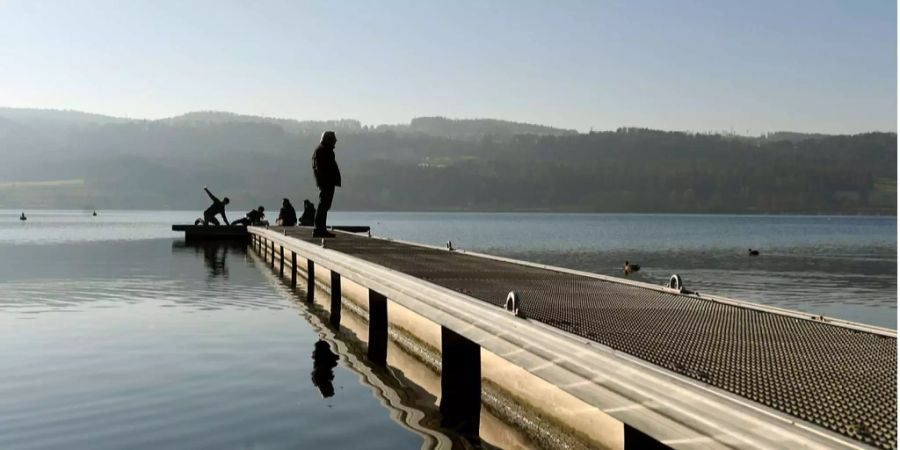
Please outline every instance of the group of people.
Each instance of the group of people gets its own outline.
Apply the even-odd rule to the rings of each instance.
[[[221,225],[216,215],[221,215],[225,225],[246,226],[269,226],[269,221],[265,219],[265,206],[260,206],[246,213],[244,217],[229,223],[225,214],[225,205],[230,204],[230,199],[226,197],[220,201],[204,186],[205,193],[213,200],[213,204],[205,211],[203,218],[199,218],[195,221],[195,225]],[[315,222],[316,209],[312,202],[304,199],[304,210],[299,220],[294,207],[288,198],[284,198],[278,217],[275,222],[275,226],[313,226]]]
[[[310,200],[304,200],[304,206],[303,213],[298,221],[296,211],[288,198],[284,198],[282,206],[275,224],[279,226],[314,226],[313,237],[335,237],[326,228],[327,214],[331,207],[336,187],[341,186],[341,176],[334,153],[337,140],[334,131],[325,131],[320,139],[320,143],[313,153],[312,158],[312,168],[319,191],[319,201],[317,209]],[[219,225],[220,223],[216,216],[221,215],[224,225],[229,225],[224,208],[231,202],[227,196],[220,200],[204,186],[204,190],[214,203],[203,212],[203,217],[196,220],[194,225]],[[264,206],[259,207],[246,213],[245,217],[230,223],[232,225],[269,225],[265,219]]]
[[[310,226],[314,225],[315,211],[315,206],[308,200],[304,200],[304,210],[299,220],[295,209],[288,198],[284,198],[283,203],[275,223],[276,226],[293,226],[297,225],[306,226]],[[261,226],[270,225],[264,214],[265,208],[262,206],[259,207],[246,213],[245,217],[232,223],[232,225],[238,225],[249,226],[247,225]]]

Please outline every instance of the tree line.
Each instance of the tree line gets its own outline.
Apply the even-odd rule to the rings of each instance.
[[[202,208],[205,202],[198,187],[205,184],[232,198],[238,209],[277,204],[283,196],[299,201],[316,195],[309,159],[322,127],[337,128],[339,141],[336,153],[345,181],[336,198],[337,210],[562,211],[611,212],[896,214],[897,134],[876,132],[847,136],[809,135],[783,132],[753,138],[737,136],[627,128],[603,132],[580,133],[536,125],[486,120],[460,121],[438,118],[415,119],[410,126],[367,127],[353,121],[304,123],[247,116],[197,114],[159,121],[36,121],[33,114],[24,119],[0,112],[0,151],[6,163],[0,167],[0,207],[139,208]],[[79,183],[34,184],[33,182],[80,179]]]

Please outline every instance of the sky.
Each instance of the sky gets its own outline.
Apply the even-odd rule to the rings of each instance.
[[[888,0],[553,1],[403,1],[55,0],[0,0],[0,106],[65,109],[136,118],[163,118],[203,109],[306,120],[356,118],[365,124],[406,123],[413,117],[496,118],[589,131],[631,126],[672,130],[723,131],[751,134],[781,130],[836,133],[897,130],[897,5]]]

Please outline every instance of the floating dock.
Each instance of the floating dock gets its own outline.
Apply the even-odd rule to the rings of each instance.
[[[381,361],[388,328],[400,330],[437,349],[442,354],[442,395],[441,411],[473,411],[484,382],[492,383],[540,414],[557,420],[594,446],[613,448],[897,448],[897,331],[626,280],[468,252],[341,233],[333,239],[312,238],[311,229],[249,227],[253,248],[296,287],[298,276],[305,277],[310,302],[317,284],[332,292],[325,304],[338,325],[343,302],[353,302],[368,312],[370,357]]]
[[[226,226],[222,225],[218,226],[210,225],[177,225],[172,225],[172,231],[177,231],[184,232],[186,240],[246,240],[251,238],[246,226]]]
[[[246,240],[250,239],[250,234],[246,226],[234,225],[203,225],[173,224],[172,231],[184,232],[186,240]],[[329,228],[333,230],[343,231],[353,233],[367,233],[371,228],[367,226],[345,225],[337,225]],[[311,228],[307,227],[295,227],[311,233]],[[285,227],[277,227],[281,229]]]

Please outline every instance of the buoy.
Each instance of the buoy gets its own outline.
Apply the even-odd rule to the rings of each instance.
[[[678,290],[680,292],[684,291],[683,281],[681,277],[677,274],[673,274],[670,278],[667,287],[670,289]]]
[[[517,317],[524,317],[524,314],[521,309],[521,301],[519,295],[514,291],[510,291],[507,297],[505,306],[507,310],[513,314]]]

